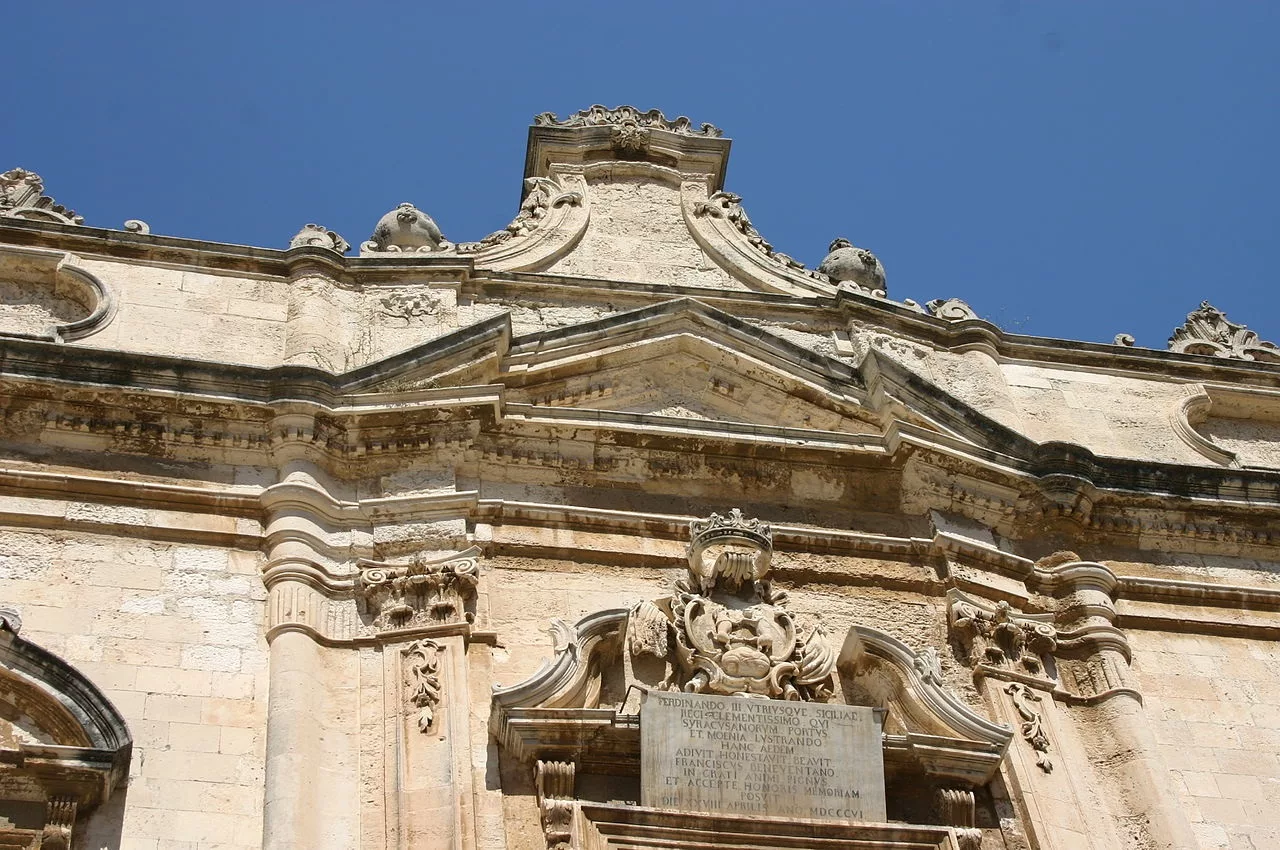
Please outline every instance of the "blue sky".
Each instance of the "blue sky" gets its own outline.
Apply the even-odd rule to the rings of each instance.
[[[281,248],[304,222],[322,222],[358,245],[382,213],[406,199],[428,211],[454,241],[476,239],[505,225],[517,208],[528,124],[534,113],[627,103],[718,124],[734,141],[726,188],[739,194],[760,232],[781,250],[815,265],[838,234],[881,256],[894,298],[966,298],[980,314],[1015,332],[1108,342],[1121,331],[1156,349],[1203,298],[1278,343],[1275,253],[1280,192],[1280,4],[1256,2],[885,2],[818,4],[748,2],[467,4],[12,3],[5,10],[7,129],[0,137],[0,168],[23,166],[43,174],[49,193],[97,226],[119,227],[126,218],[144,218],[156,233]]]

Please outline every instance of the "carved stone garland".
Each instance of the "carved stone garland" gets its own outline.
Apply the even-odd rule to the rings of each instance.
[[[821,625],[804,628],[786,609],[786,592],[774,590],[768,577],[773,538],[769,526],[757,519],[746,519],[737,508],[727,516],[712,513],[711,518],[690,523],[689,575],[676,581],[672,598],[662,606],[646,601],[635,608],[629,644],[632,654],[675,660],[666,687],[687,692],[800,700],[822,700],[830,695],[837,655]]]
[[[1280,347],[1273,343],[1260,340],[1255,332],[1248,330],[1247,326],[1229,321],[1224,313],[1211,305],[1208,301],[1203,301],[1199,308],[1188,315],[1185,325],[1174,330],[1169,340],[1169,349],[1174,352],[1212,356],[1231,359],[1280,363]]]

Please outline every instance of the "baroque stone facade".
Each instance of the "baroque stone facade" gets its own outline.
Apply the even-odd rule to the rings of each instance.
[[[924,303],[892,299],[880,258],[840,236],[812,269],[764,239],[724,181],[730,143],[716,127],[629,108],[594,107],[564,119],[540,114],[530,129],[523,201],[504,230],[451,243],[447,212],[405,203],[378,219],[356,253],[337,232],[309,223],[277,248],[231,246],[153,234],[140,220],[104,230],[51,200],[39,175],[15,167],[0,179],[0,847],[351,850],[549,850],[667,846],[1119,850],[1280,847],[1280,374],[1275,347],[1205,302],[1162,349],[1056,341],[1003,332],[948,292]],[[728,808],[643,805],[641,788],[683,779],[646,775],[645,704],[675,695],[708,709],[687,733],[727,744],[662,754]],[[760,707],[804,726],[811,752],[828,720],[857,719],[883,758],[827,771],[838,750],[797,761],[781,734],[757,744],[734,737]],[[781,793],[840,801],[794,817],[750,816],[753,793]],[[858,789],[828,784],[832,775],[874,784],[874,807],[855,808]]]

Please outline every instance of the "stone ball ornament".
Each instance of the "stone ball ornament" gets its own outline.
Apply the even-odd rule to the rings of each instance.
[[[826,275],[835,283],[851,282],[870,292],[887,290],[884,267],[872,252],[853,246],[851,242],[844,238],[837,238],[830,243],[829,252],[818,267],[818,271]]]
[[[362,250],[378,252],[416,252],[423,253],[440,251],[451,247],[432,218],[409,202],[405,202],[383,216],[378,222],[369,241],[362,245]]]

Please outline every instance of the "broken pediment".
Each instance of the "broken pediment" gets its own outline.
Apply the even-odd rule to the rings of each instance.
[[[639,770],[639,720],[634,690],[869,706],[886,711],[884,742],[886,771],[893,777],[918,775],[936,783],[973,787],[988,783],[998,768],[1013,734],[1010,729],[983,718],[943,687],[936,649],[917,653],[892,636],[858,625],[840,638],[789,612],[787,594],[771,586],[769,562],[773,543],[768,525],[734,511],[691,523],[688,574],[675,582],[672,596],[590,615],[574,626],[558,620],[553,626],[555,656],[524,683],[494,690],[490,730],[514,759],[574,762],[587,772],[624,773]]]

